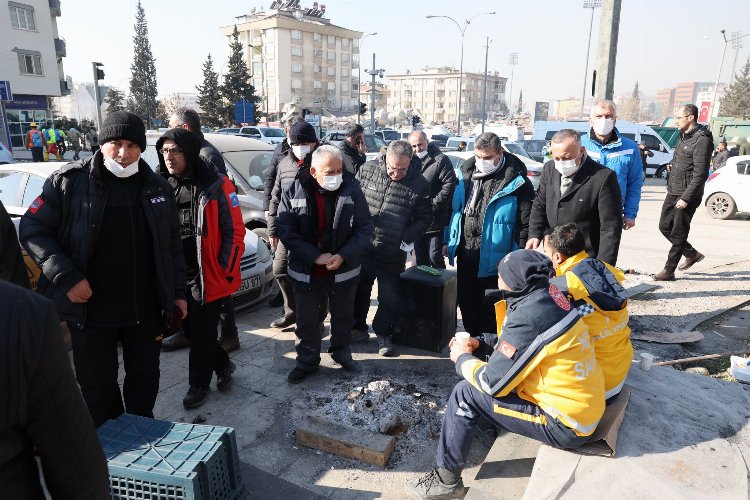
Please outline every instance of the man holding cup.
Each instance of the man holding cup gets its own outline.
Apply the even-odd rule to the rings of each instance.
[[[554,273],[552,262],[543,254],[529,250],[518,250],[508,254],[498,265],[498,286],[505,297],[495,305],[499,333],[470,338],[457,336],[450,343],[450,357],[456,364],[456,370],[464,379],[454,387],[445,412],[436,458],[437,467],[422,477],[405,482],[407,492],[420,498],[446,498],[463,493],[461,474],[478,420],[484,418],[499,427],[540,441],[551,446],[564,449],[575,448],[584,444],[595,430],[604,412],[604,381],[587,328],[580,315],[560,290],[548,281]]]

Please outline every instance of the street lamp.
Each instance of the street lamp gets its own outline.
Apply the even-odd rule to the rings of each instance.
[[[714,108],[718,91],[718,85],[725,55],[728,43],[732,42],[734,47],[734,43],[745,37],[750,36],[750,33],[744,35],[733,36],[729,39],[727,39],[725,30],[720,30],[724,40],[724,45],[714,88],[712,102],[710,110],[710,115],[714,115]],[[735,35],[735,33],[731,34]]]
[[[514,52],[509,53],[509,65],[511,65],[511,75],[509,92],[508,103],[509,116],[512,118],[513,113],[512,108],[512,88],[514,72],[514,68],[518,63],[518,53]]]
[[[445,18],[451,20],[457,27],[461,35],[461,48],[460,71],[459,79],[458,100],[457,123],[457,132],[460,137],[461,130],[461,113],[462,91],[463,65],[464,43],[464,36],[470,22],[477,17],[481,15],[493,15],[496,13],[494,12],[479,13],[465,20],[463,28],[461,26],[455,19],[449,16],[439,15],[427,15],[426,19],[439,18]]]
[[[357,98],[357,106],[359,106],[361,89],[361,66],[362,62],[361,58],[362,50],[362,45],[364,41],[368,36],[377,35],[377,31],[372,33],[369,33],[365,35],[360,39],[359,44],[359,51],[360,59],[358,65],[358,75]],[[357,123],[360,124],[361,122],[361,115],[358,109],[357,116]]]
[[[594,14],[595,9],[601,6],[601,0],[584,0],[584,5],[582,6],[586,9],[591,9],[591,13],[589,35],[587,46],[587,51],[582,94],[580,112],[580,118],[583,119],[585,97],[586,93],[586,85],[588,70],[590,50],[590,45],[592,33]]]
[[[371,118],[370,130],[373,134],[375,130],[375,83],[376,76],[378,76],[382,79],[384,77],[385,69],[376,69],[376,56],[373,52],[373,65],[371,70],[367,69],[364,71],[370,75],[371,75],[371,110],[370,108]]]
[[[736,65],[739,52],[744,46],[740,40],[741,36],[741,32],[736,31],[732,33],[731,38],[732,44],[732,48],[735,49],[735,56],[732,68],[732,73],[729,81],[730,85],[735,77],[736,73]]]

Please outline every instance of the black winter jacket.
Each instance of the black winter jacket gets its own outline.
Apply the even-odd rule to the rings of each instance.
[[[303,170],[282,196],[277,222],[277,233],[289,252],[288,271],[289,277],[295,285],[309,289],[314,262],[322,253],[318,246],[318,222],[311,207],[316,203],[314,192],[318,185],[307,170]],[[363,250],[369,243],[372,236],[373,226],[367,203],[362,192],[358,181],[348,171],[344,171],[342,184],[336,194],[332,225],[331,246],[330,253],[340,255],[344,260],[343,265],[333,273],[333,287],[353,286],[359,279]]]
[[[454,191],[458,181],[450,159],[439,151],[435,152],[428,149],[428,154],[421,160],[421,173],[429,185],[433,219],[426,233],[438,233],[443,231],[449,222],[451,214],[451,205]]]
[[[622,231],[623,218],[622,209],[622,200],[616,174],[610,169],[604,167],[587,156],[583,164],[573,177],[573,182],[562,198],[560,193],[561,175],[555,168],[554,161],[549,161],[545,164],[532,210],[528,237],[542,239],[546,230],[554,227],[572,222],[576,223],[584,235],[589,256],[599,259],[613,266],[616,265]]]
[[[681,134],[680,139],[674,150],[674,154],[668,184],[668,194],[677,196],[687,203],[694,202],[702,198],[714,147],[712,134],[704,125],[696,125],[690,132]]]
[[[30,286],[26,266],[21,252],[15,227],[2,202],[0,202],[0,280],[5,280],[27,288]]]
[[[360,169],[357,176],[368,204],[374,225],[374,232],[372,240],[366,249],[364,258],[379,269],[389,271],[403,270],[405,263],[406,254],[400,247],[402,242],[409,244],[417,240],[428,228],[432,220],[432,211],[429,196],[429,186],[421,173],[421,163],[417,157],[412,157],[407,174],[402,180],[395,182],[387,175],[385,160],[367,162]]]
[[[47,299],[15,285],[0,281],[0,497],[19,500],[44,498],[41,487],[35,455],[39,456],[44,472],[44,483],[53,498],[98,500],[109,498],[108,473],[106,462],[90,415],[81,395],[64,348],[59,321],[52,305]]]
[[[342,154],[343,165],[345,169],[355,175],[359,169],[367,160],[366,155],[359,152],[359,150],[353,146],[346,140],[345,140],[340,143],[338,147]]]
[[[200,140],[200,148],[199,155],[201,160],[213,170],[223,175],[227,175],[227,171],[224,159],[220,152],[209,142],[204,137],[203,132],[197,132],[196,134]]]
[[[276,220],[278,209],[283,191],[296,179],[301,169],[310,169],[311,154],[307,155],[302,166],[300,166],[292,151],[289,151],[287,155],[279,162],[276,173],[274,185],[269,205],[267,221],[268,235],[274,237],[276,236]]]
[[[268,212],[277,173],[278,165],[287,154],[291,148],[286,138],[279,144],[278,144],[274,150],[270,167],[266,178],[264,182],[264,200],[263,209]]]
[[[42,193],[33,203],[21,220],[19,234],[24,248],[41,269],[37,291],[53,301],[61,318],[83,326],[86,322],[86,304],[73,304],[66,294],[74,285],[86,278],[89,260],[95,248],[107,200],[107,192],[101,180],[103,165],[103,155],[99,150],[93,157],[67,164],[53,174],[44,184]],[[140,159],[138,176],[142,176],[142,204],[154,244],[155,283],[161,307],[170,322],[175,299],[185,299],[185,265],[178,223],[177,207],[169,184]]]

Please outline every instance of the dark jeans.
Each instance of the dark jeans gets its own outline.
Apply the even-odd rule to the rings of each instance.
[[[220,314],[221,328],[221,338],[238,338],[238,329],[236,325],[235,313],[235,309],[232,296],[230,295],[221,300],[221,310]]]
[[[189,288],[187,291],[188,315],[182,325],[186,335],[190,340],[189,365],[189,383],[190,387],[208,388],[212,378],[213,372],[219,372],[229,366],[229,356],[219,343],[217,337],[217,329],[222,303],[222,299],[202,304],[198,302]]]
[[[464,329],[473,336],[497,331],[493,305],[485,299],[485,290],[492,289],[497,289],[497,276],[477,278],[479,266],[479,252],[467,252],[459,250],[457,261],[457,302],[461,313]]]
[[[351,357],[350,344],[352,327],[354,322],[353,313],[356,286],[334,289],[331,280],[317,282],[313,281],[309,290],[298,287],[294,287],[297,308],[296,313],[296,326],[295,333],[298,339],[296,345],[297,359],[296,363],[298,367],[309,371],[314,369],[319,365],[321,344],[320,329],[320,310],[327,305],[330,309],[331,340],[328,352],[346,358]]]
[[[425,234],[414,242],[414,249],[417,265],[427,265],[435,268],[446,269],[445,260],[442,254],[442,249],[444,242],[444,232]]]
[[[378,307],[372,323],[373,329],[377,335],[386,336],[392,335],[394,323],[399,313],[399,298],[400,276],[401,271],[377,271],[372,264],[363,262],[360,280],[357,286],[354,308],[354,329],[368,331],[367,322],[367,316],[370,306],[372,289],[376,278],[378,282]]]
[[[443,419],[436,457],[437,466],[458,473],[463,470],[478,420],[482,417],[496,426],[510,432],[528,437],[558,448],[575,448],[585,443],[589,438],[577,436],[573,430],[565,426],[556,419],[548,415],[536,405],[522,399],[513,393],[501,398],[494,398],[476,389],[463,379],[454,388],[448,402]]]
[[[89,411],[97,427],[109,419],[115,419],[126,411],[132,414],[153,418],[153,410],[158,392],[160,375],[159,364],[162,336],[160,319],[155,319],[136,326],[124,328],[106,328],[86,327],[79,329],[73,323],[68,324],[71,335],[76,376]],[[121,396],[118,382],[118,341],[122,343],[125,374]]]
[[[43,147],[39,146],[40,147],[32,147],[31,149],[32,157],[32,161],[37,162],[43,162],[44,160]]]
[[[691,202],[683,209],[678,209],[674,206],[681,197],[667,194],[663,204],[659,224],[659,229],[666,239],[672,243],[665,266],[666,271],[674,272],[682,256],[689,257],[693,257],[696,251],[687,240],[690,229],[690,224],[695,212],[700,204],[700,197]]]

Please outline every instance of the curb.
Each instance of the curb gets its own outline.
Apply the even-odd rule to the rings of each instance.
[[[747,304],[750,304],[750,300],[746,298],[743,298],[736,301],[733,305],[711,313],[706,314],[698,318],[687,325],[684,329],[686,331],[692,331],[698,329],[699,326],[708,321],[724,314],[738,308],[742,307]]]

